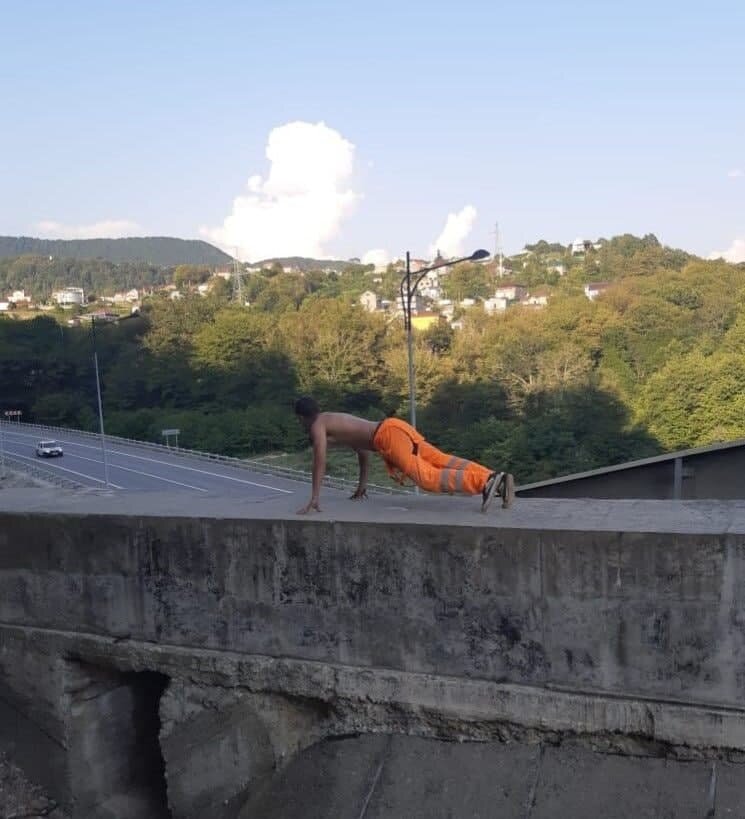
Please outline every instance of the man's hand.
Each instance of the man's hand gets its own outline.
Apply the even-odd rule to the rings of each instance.
[[[354,500],[361,499],[367,499],[367,493],[366,488],[362,487],[358,487],[355,491],[349,498]]]
[[[321,512],[319,501],[315,501],[311,500],[307,505],[298,510],[296,514],[306,514],[313,510],[317,512]]]

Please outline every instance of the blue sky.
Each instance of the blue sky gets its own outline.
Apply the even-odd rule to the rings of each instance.
[[[75,2],[3,3],[3,36],[0,48],[0,234],[57,236],[114,235],[169,235],[215,241],[247,258],[309,252],[344,258],[377,249],[394,258],[408,250],[424,256],[442,241],[453,251],[494,246],[494,225],[498,220],[505,252],[516,252],[526,242],[653,232],[665,243],[706,256],[714,250],[745,256],[745,7],[742,2],[496,2],[294,2]]]

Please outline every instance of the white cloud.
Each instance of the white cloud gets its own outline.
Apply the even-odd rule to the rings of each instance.
[[[37,223],[35,227],[40,238],[55,239],[82,239],[105,238],[121,238],[142,235],[144,230],[137,223],[126,220],[104,220],[88,225],[67,225],[54,221],[46,220]]]
[[[390,255],[385,249],[371,249],[362,256],[361,262],[365,265],[373,264],[377,267],[385,267],[390,261]]]
[[[471,205],[466,205],[459,213],[449,213],[444,228],[436,240],[430,248],[430,255],[434,256],[438,250],[444,257],[448,258],[463,255],[464,251],[464,242],[472,230],[477,214],[476,208]]]
[[[722,258],[729,262],[734,263],[745,262],[745,238],[737,238],[732,243],[728,249],[723,251],[714,251],[709,255],[709,259],[715,259]]]
[[[236,253],[242,260],[255,261],[274,256],[302,255],[321,258],[326,256],[325,243],[336,235],[344,218],[350,213],[359,196],[349,188],[354,166],[354,146],[337,131],[320,122],[315,124],[297,121],[274,128],[269,135],[266,152],[271,167],[265,180],[257,174],[249,178],[246,192],[235,198],[231,212],[220,227],[200,227],[201,234],[229,253]]]
[[[745,176],[745,171],[740,168],[736,168],[729,171],[727,175],[730,178],[739,178]]]

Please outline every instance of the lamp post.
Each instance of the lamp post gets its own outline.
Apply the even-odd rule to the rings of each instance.
[[[97,351],[95,325],[96,320],[94,315],[91,315],[91,334],[93,350],[94,367],[96,380],[97,401],[102,454],[104,469],[105,484],[106,488],[110,488],[109,473],[109,467],[106,446],[100,379]],[[115,319],[111,322],[106,323],[118,323],[121,321],[139,317],[139,313],[134,313],[119,319]]]
[[[93,349],[94,367],[95,371],[100,434],[105,481],[106,488],[110,487],[108,462],[105,437],[100,380],[97,351],[96,343],[95,324],[95,317],[91,315],[91,333]]]
[[[417,271],[418,275],[412,286],[412,277],[410,263],[410,252],[406,252],[406,272],[400,283],[400,293],[402,305],[404,312],[404,323],[407,334],[408,368],[409,395],[410,405],[410,424],[416,428],[415,370],[414,365],[413,343],[411,314],[412,310],[412,300],[423,277],[428,273],[440,268],[447,267],[466,261],[476,261],[489,257],[489,251],[480,248],[469,256],[456,259],[427,267]]]

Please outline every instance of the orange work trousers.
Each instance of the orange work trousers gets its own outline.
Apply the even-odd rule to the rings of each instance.
[[[428,443],[422,435],[408,423],[396,418],[390,418],[383,421],[378,427],[373,438],[373,447],[381,454],[390,475],[396,482],[403,484],[406,476],[425,491],[437,493],[460,493],[474,495],[482,492],[493,471],[479,464],[444,453]]]

